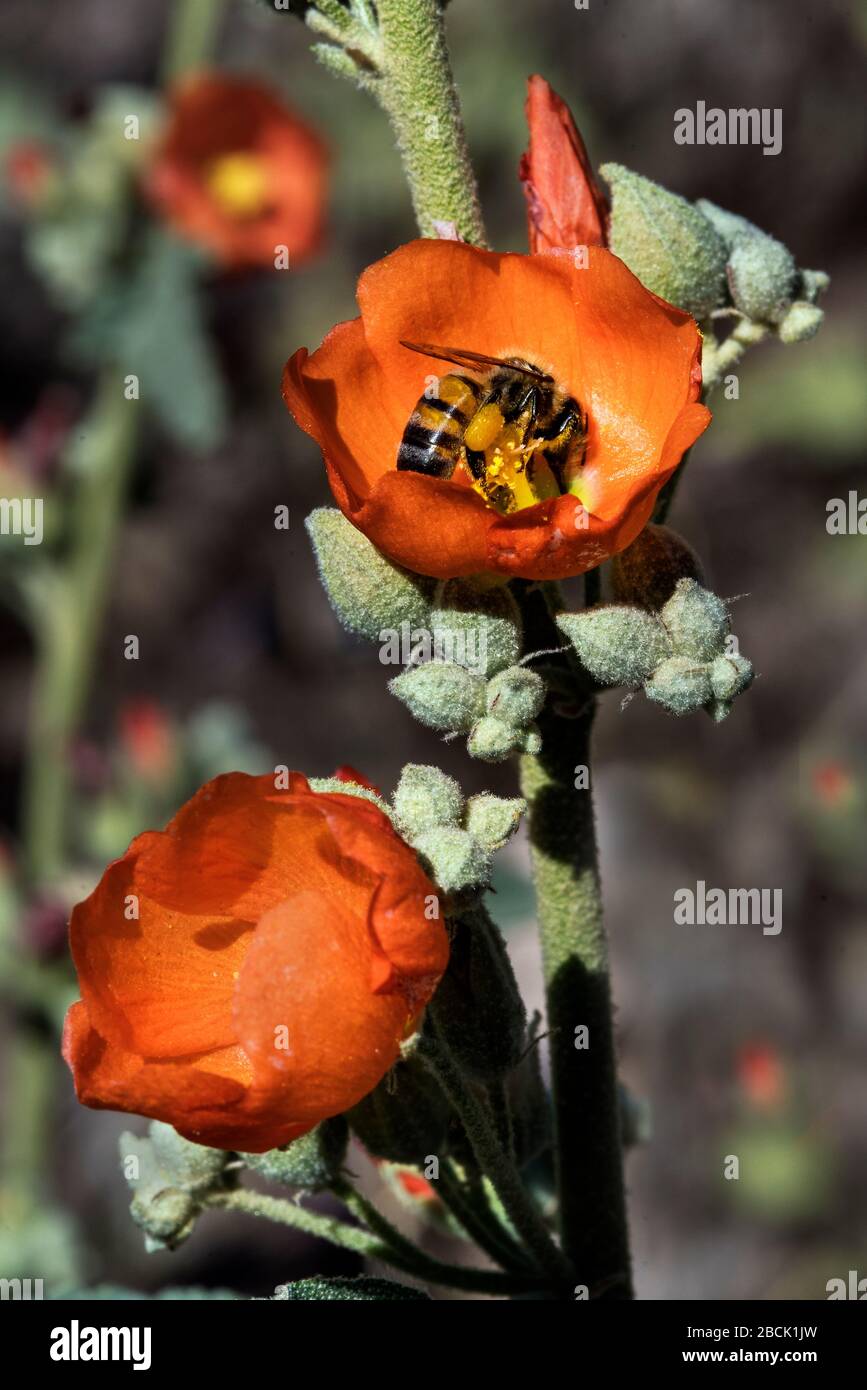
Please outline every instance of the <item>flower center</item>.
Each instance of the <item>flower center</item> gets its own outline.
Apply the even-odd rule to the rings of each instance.
[[[258,155],[244,152],[236,152],[219,157],[211,163],[206,174],[206,183],[213,198],[223,212],[234,218],[252,218],[262,213],[266,205],[267,177],[263,162]]]
[[[465,461],[463,465],[471,474],[473,488],[502,516],[564,494],[581,497],[583,462],[586,444],[586,420],[578,406],[568,398],[540,400],[539,393],[532,393],[525,408],[508,420],[499,404],[491,402],[483,406],[468,424],[464,437]]]

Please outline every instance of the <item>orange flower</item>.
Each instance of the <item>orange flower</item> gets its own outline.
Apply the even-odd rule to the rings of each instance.
[[[528,205],[528,234],[530,250],[535,253],[561,248],[570,249],[585,245],[605,245],[608,213],[607,199],[596,182],[585,146],[568,107],[540,75],[529,77],[526,110],[530,139],[528,150],[522,158],[519,171]]]
[[[180,234],[208,248],[220,263],[228,267],[274,265],[278,247],[286,246],[291,266],[311,257],[320,244],[326,167],[325,147],[316,133],[260,84],[204,74],[187,79],[171,93],[169,124],[147,178],[148,192],[163,215]]]
[[[283,397],[298,423],[322,447],[332,491],[342,512],[391,560],[418,573],[444,578],[487,572],[506,577],[561,578],[583,572],[630,544],[649,519],[657,493],[710,419],[708,410],[698,402],[700,336],[693,319],[647,292],[622,262],[602,248],[590,247],[585,269],[571,255],[500,255],[452,241],[414,240],[364,271],[357,288],[361,317],[335,327],[312,357],[302,348],[286,363]],[[463,461],[449,479],[395,467],[403,431],[423,393],[448,370],[439,359],[406,349],[401,340],[468,350],[498,358],[517,356],[550,374],[556,386],[579,402],[587,416],[587,454],[567,493],[549,487],[542,501],[525,492],[517,508],[503,515],[481,495]]]
[[[128,1111],[167,1121],[191,1140],[221,1148],[260,1152],[290,1141],[362,1099],[389,1069],[446,967],[449,946],[442,921],[425,915],[435,889],[384,814],[369,801],[348,793],[315,793],[301,774],[290,774],[287,791],[275,791],[274,777],[231,773],[209,782],[182,808],[164,832],[143,833],[106,871],[92,895],[72,911],[71,942],[83,997],[67,1015],[63,1047],[81,1101],[90,1106]]]

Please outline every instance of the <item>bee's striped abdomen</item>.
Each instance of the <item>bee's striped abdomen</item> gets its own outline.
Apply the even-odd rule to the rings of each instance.
[[[398,452],[397,468],[439,477],[449,477],[460,459],[464,432],[479,403],[483,390],[479,383],[466,376],[450,373],[439,380],[437,396],[430,398],[425,395],[420,398],[404,432]]]

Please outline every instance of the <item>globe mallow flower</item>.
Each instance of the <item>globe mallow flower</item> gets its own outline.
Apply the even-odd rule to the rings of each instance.
[[[71,945],[82,997],[68,1012],[62,1045],[80,1100],[89,1106],[137,1113],[169,1123],[188,1139],[218,1148],[259,1153],[287,1143],[363,1099],[391,1067],[446,968],[449,947],[434,887],[383,811],[363,795],[333,789],[317,793],[300,773],[283,774],[286,789],[275,790],[275,777],[229,773],[203,786],[163,831],[140,834],[71,915]]]
[[[552,580],[584,572],[630,544],[650,518],[658,492],[711,418],[700,402],[700,337],[695,321],[646,290],[622,262],[602,247],[540,255],[498,254],[450,240],[414,240],[365,270],[357,286],[361,317],[335,326],[312,356],[302,348],[286,363],[283,396],[296,421],[321,446],[333,494],[344,515],[392,562],[414,572],[445,579],[479,574]],[[418,346],[495,358],[521,360],[548,378],[547,387],[579,404],[586,428],[586,448],[567,485],[543,468],[532,481],[528,462],[536,453],[532,426],[517,437],[509,428],[478,443],[485,476],[474,475],[462,459],[446,477],[397,466],[402,437],[412,414],[435,422],[441,379],[452,373],[475,375],[468,363],[449,365]],[[506,476],[515,486],[497,493],[491,483]]]
[[[327,158],[324,144],[314,130],[260,83],[203,72],[185,79],[169,93],[167,125],[146,175],[146,189],[157,210],[180,235],[206,248],[219,264],[227,268],[274,266],[282,253],[292,267],[311,257],[319,247],[322,234]]]

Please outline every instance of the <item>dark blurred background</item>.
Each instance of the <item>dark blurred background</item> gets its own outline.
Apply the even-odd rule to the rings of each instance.
[[[734,630],[760,677],[722,726],[699,714],[679,722],[645,701],[605,697],[598,723],[595,778],[623,1079],[648,1112],[649,1141],[632,1153],[628,1166],[638,1293],[642,1298],[824,1298],[827,1279],[867,1268],[867,937],[864,918],[867,745],[867,539],[826,533],[826,502],[865,485],[864,220],[867,142],[864,106],[867,5],[849,0],[794,6],[786,0],[594,0],[582,11],[563,0],[453,0],[448,30],[492,243],[501,250],[525,248],[524,204],[515,169],[525,144],[524,79],[538,70],[571,104],[595,164],[615,159],[693,199],[702,196],[746,216],[789,245],[799,264],[831,273],[824,328],[812,343],[761,346],[741,364],[739,399],[714,398],[715,422],[695,451],[670,520],[700,552],[716,592],[738,598]],[[302,1273],[353,1269],[352,1260],[279,1230],[211,1214],[178,1253],[144,1256],[115,1153],[125,1118],[81,1110],[54,1052],[51,1029],[74,990],[62,957],[63,903],[83,895],[136,831],[164,821],[201,779],[232,766],[262,772],[281,762],[319,776],[348,761],[389,791],[405,761],[438,761],[470,790],[512,791],[514,769],[469,762],[460,743],[442,744],[388,696],[376,650],[341,631],[318,584],[302,518],[330,498],[317,451],[287,416],[278,393],[284,359],[354,312],[354,282],[362,267],[414,234],[410,205],[385,118],[367,96],[332,78],[310,57],[304,26],[248,0],[230,0],[219,32],[216,66],[267,79],[328,138],[334,157],[327,246],[315,264],[291,274],[208,275],[203,288],[207,322],[228,394],[228,432],[216,448],[185,449],[154,424],[141,437],[83,729],[75,743],[76,843],[61,890],[25,902],[15,888],[20,792],[35,648],[13,605],[0,607],[3,677],[0,699],[0,929],[20,960],[3,987],[4,1152],[9,1165],[43,1162],[41,1217],[0,1205],[0,1271],[157,1288],[169,1283],[220,1285],[259,1295]],[[6,0],[0,10],[0,144],[41,122],[83,120],[104,84],[155,85],[168,6],[73,0],[63,6]],[[93,379],[66,356],[66,315],[52,301],[24,248],[21,219],[8,201],[0,225],[0,423],[3,445],[24,469],[47,468],[88,403]],[[709,105],[783,108],[783,152],[766,158],[756,146],[675,146],[673,111],[702,99]],[[700,878],[710,886],[783,888],[783,929],[675,926],[672,894]],[[495,903],[531,1003],[542,998],[523,841],[502,856]],[[139,635],[140,660],[123,660],[123,637]],[[274,530],[274,506],[289,505],[289,531]],[[722,1176],[728,1154],[740,1156],[739,1181]]]

